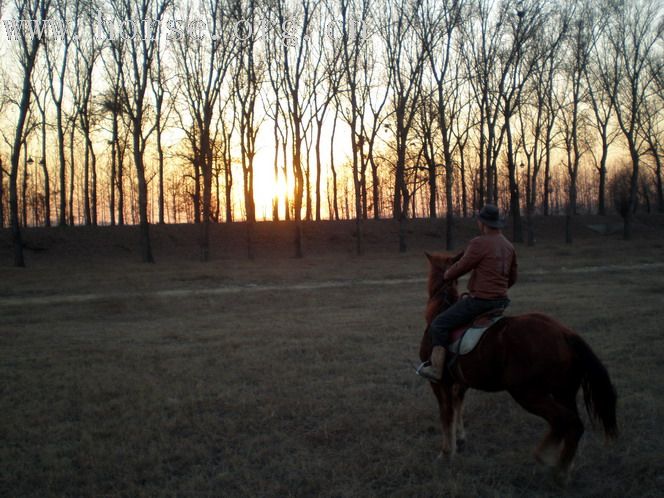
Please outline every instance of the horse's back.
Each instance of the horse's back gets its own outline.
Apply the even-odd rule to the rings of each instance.
[[[503,318],[489,329],[475,351],[462,358],[460,366],[472,387],[491,391],[505,389],[537,379],[555,383],[566,382],[565,378],[555,377],[560,372],[568,371],[572,363],[572,355],[567,338],[575,333],[550,316],[540,313],[527,313]]]

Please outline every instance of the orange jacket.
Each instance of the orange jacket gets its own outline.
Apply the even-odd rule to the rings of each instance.
[[[461,276],[472,270],[473,272],[468,283],[468,290],[472,297],[484,299],[497,299],[507,297],[507,291],[517,280],[517,260],[514,246],[501,234],[492,234],[477,237],[471,240],[461,259],[446,271],[445,278],[449,280],[457,279]]]

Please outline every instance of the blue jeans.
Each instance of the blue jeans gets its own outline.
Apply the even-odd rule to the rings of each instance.
[[[429,326],[429,332],[432,338],[432,342],[434,346],[448,346],[448,334],[455,329],[471,322],[477,317],[482,314],[497,308],[506,308],[510,302],[509,298],[491,299],[483,299],[468,297],[469,298],[460,299],[446,310],[436,316]]]

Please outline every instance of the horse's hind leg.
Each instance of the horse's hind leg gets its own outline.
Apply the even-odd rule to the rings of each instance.
[[[576,388],[573,392],[569,392],[562,396],[556,398],[567,408],[568,416],[566,426],[566,430],[563,441],[563,447],[557,466],[563,480],[567,480],[571,466],[577,450],[578,443],[584,432],[584,426],[578,414],[578,410],[576,402]]]
[[[535,460],[548,466],[553,466],[560,462],[559,458],[559,449],[567,430],[567,421],[570,417],[569,410],[555,399],[549,394],[534,389],[530,390],[510,391],[510,393],[521,406],[528,411],[545,419],[550,424],[550,429],[534,452]]]
[[[467,390],[468,389],[456,383],[453,388],[453,399],[456,425],[455,423],[456,441],[456,445],[457,451],[461,452],[465,449],[466,441],[466,435],[463,417],[464,401],[464,397]]]

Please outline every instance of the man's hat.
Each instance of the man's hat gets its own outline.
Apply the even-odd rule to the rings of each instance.
[[[505,227],[505,220],[501,217],[498,209],[495,205],[487,204],[482,209],[479,214],[478,219],[484,224],[492,228],[499,229]]]

